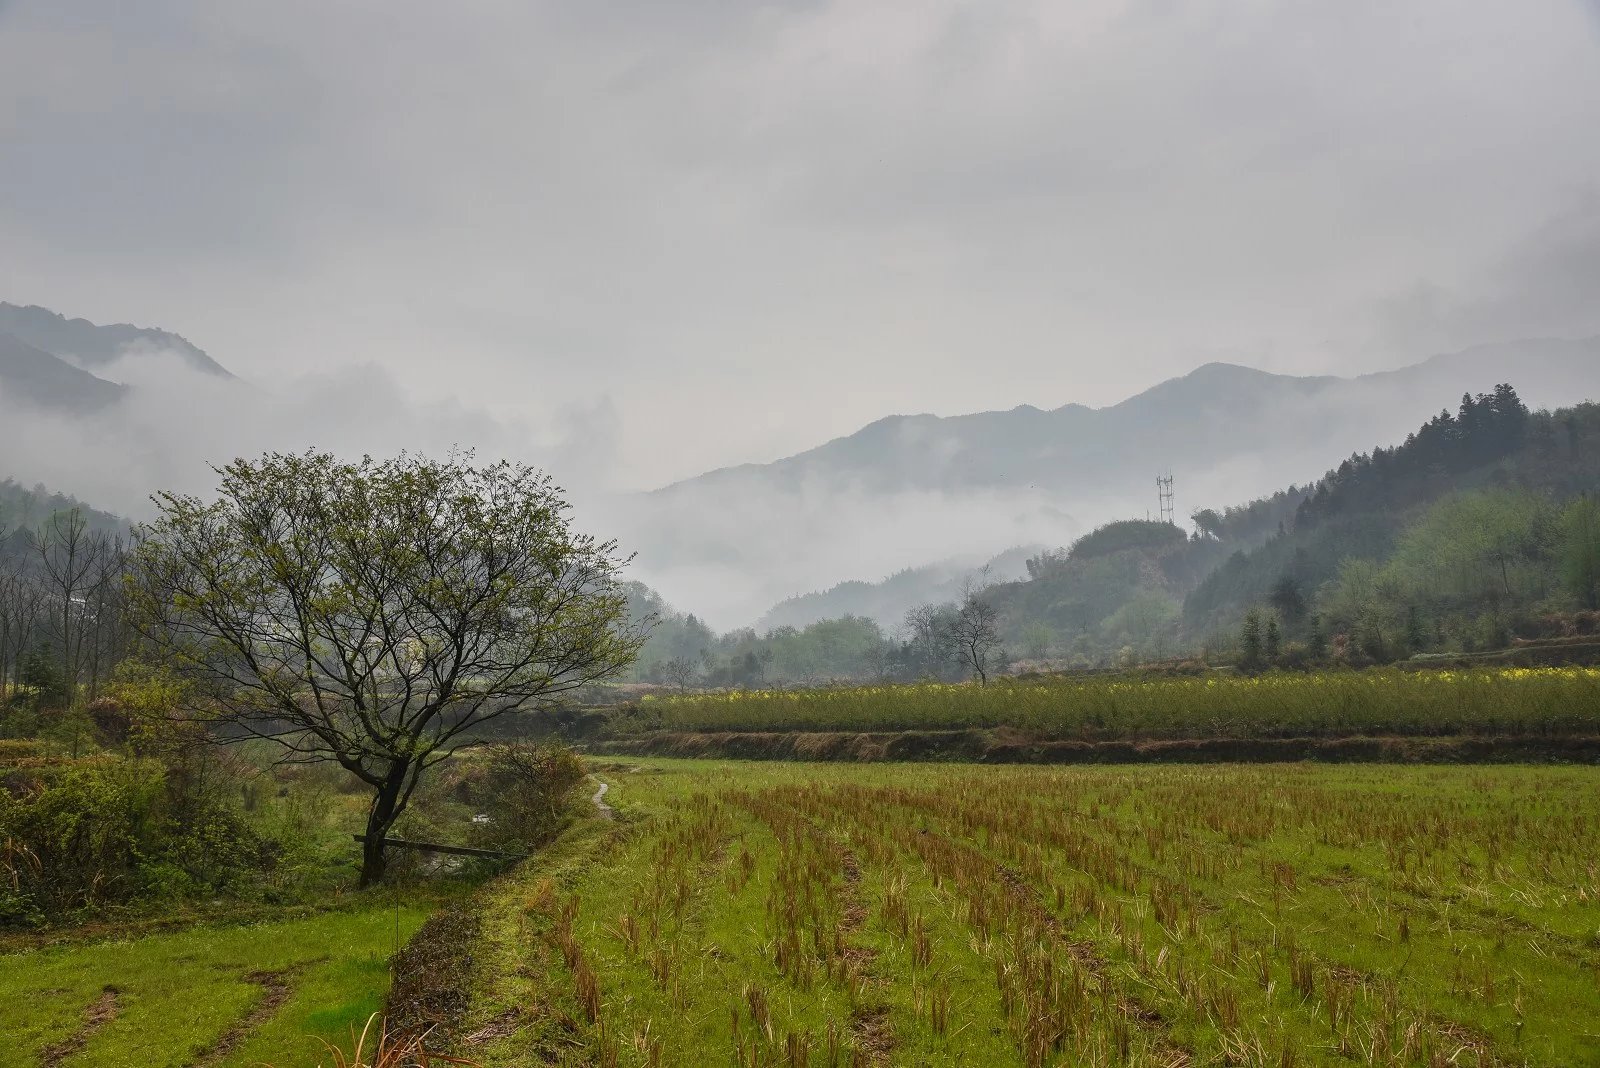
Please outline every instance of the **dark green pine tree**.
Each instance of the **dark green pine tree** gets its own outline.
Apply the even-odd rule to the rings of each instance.
[[[1321,661],[1326,659],[1329,649],[1328,641],[1320,616],[1315,616],[1312,620],[1307,646],[1307,651],[1312,661]]]
[[[1262,620],[1259,612],[1253,610],[1246,615],[1241,632],[1241,665],[1250,671],[1259,668],[1262,662],[1263,646],[1263,631]]]
[[[1408,651],[1415,653],[1422,651],[1427,646],[1427,634],[1420,611],[1415,605],[1411,605],[1408,609],[1405,632],[1405,640]]]
[[[50,645],[40,643],[23,656],[17,668],[17,682],[31,697],[32,704],[39,709],[58,709],[68,705],[71,689],[59,659]]]
[[[1292,626],[1303,620],[1307,609],[1306,601],[1299,582],[1292,575],[1284,574],[1273,587],[1269,600],[1279,617]]]

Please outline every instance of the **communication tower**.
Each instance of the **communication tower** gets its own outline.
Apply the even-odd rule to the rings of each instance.
[[[1175,522],[1174,487],[1174,478],[1170,472],[1157,477],[1158,494],[1160,505],[1160,516],[1162,522],[1171,523]]]

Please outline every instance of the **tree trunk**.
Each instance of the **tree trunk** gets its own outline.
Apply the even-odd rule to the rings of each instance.
[[[377,789],[369,812],[363,845],[362,865],[358,887],[365,889],[377,883],[385,873],[387,862],[384,840],[401,812],[400,800],[409,768],[408,762],[396,761],[391,764],[386,778]]]
[[[984,665],[984,659],[976,645],[967,645],[966,654],[968,661],[979,681],[981,686],[987,686],[987,675]]]

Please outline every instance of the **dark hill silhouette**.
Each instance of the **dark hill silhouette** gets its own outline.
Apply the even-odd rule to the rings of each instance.
[[[124,387],[96,376],[50,353],[30,345],[10,334],[0,332],[0,397],[44,409],[83,414],[91,413],[117,401],[124,394]]]
[[[230,378],[230,373],[204,351],[176,333],[122,323],[99,325],[82,318],[71,319],[39,306],[20,306],[0,301],[0,333],[6,333],[37,349],[68,359],[83,367],[102,368],[125,356],[159,352],[175,354],[197,370]]]

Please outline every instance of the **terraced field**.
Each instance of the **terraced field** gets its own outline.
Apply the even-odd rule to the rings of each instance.
[[[1412,671],[1384,669],[1268,673],[1260,675],[1042,677],[1037,679],[997,679],[993,684],[929,683],[778,690],[738,690],[651,697],[616,718],[616,733],[761,731],[782,732],[957,730],[1009,727],[1055,738],[1087,741],[1164,739],[1338,737],[1359,735],[1504,737],[1509,736],[1578,737],[1600,734],[1600,668],[1568,667]]]
[[[1600,770],[1591,768],[1157,767],[1070,769],[653,762],[602,769],[618,819],[598,821],[482,894],[468,1010],[451,1024],[457,1051],[487,1065],[1190,1065],[1583,1065],[1600,1063]]]

